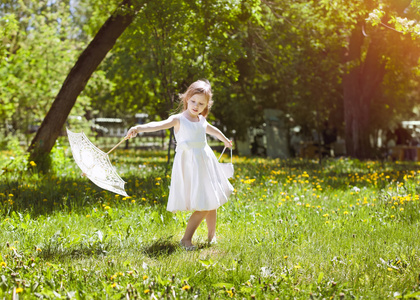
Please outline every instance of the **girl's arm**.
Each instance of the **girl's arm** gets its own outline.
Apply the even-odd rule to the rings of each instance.
[[[232,142],[217,128],[209,124],[208,124],[206,128],[206,133],[212,135],[216,137],[225,144],[225,147],[227,147],[231,148],[232,146]]]
[[[174,127],[175,131],[178,131],[179,125],[179,119],[175,116],[171,116],[167,119],[162,121],[152,122],[145,124],[135,126],[131,127],[127,133],[127,137],[131,138],[135,137],[138,133],[143,132],[153,132],[166,129],[170,129],[170,128]]]

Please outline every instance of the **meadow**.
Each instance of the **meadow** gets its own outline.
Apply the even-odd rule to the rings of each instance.
[[[287,160],[239,157],[234,156],[235,176],[231,181],[235,190],[228,203],[218,210],[217,244],[207,245],[205,223],[198,228],[194,241],[199,246],[197,251],[186,251],[178,246],[190,213],[169,213],[166,208],[171,172],[167,167],[165,152],[118,149],[110,158],[124,180],[129,197],[123,197],[97,188],[80,174],[67,146],[56,145],[52,155],[54,169],[48,174],[38,173],[34,163],[28,162],[24,152],[16,148],[0,152],[0,299],[20,298],[25,299],[227,299],[420,299],[420,164],[412,162],[361,161],[343,158],[318,161],[298,159]]]

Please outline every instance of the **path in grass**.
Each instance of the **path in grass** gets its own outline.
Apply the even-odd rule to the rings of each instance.
[[[178,247],[189,213],[170,213],[165,210],[171,173],[166,171],[164,153],[137,152],[120,150],[110,158],[127,183],[127,191],[132,197],[124,198],[96,188],[80,175],[65,148],[54,153],[55,175],[44,175],[24,171],[23,158],[15,158],[15,162],[9,164],[11,154],[6,152],[0,154],[3,171],[0,186],[0,264],[1,268],[0,297],[11,298],[13,293],[24,295],[27,299],[40,297],[101,298],[106,294],[111,298],[131,297],[151,298],[244,298],[295,298],[300,299],[333,297],[347,299],[359,297],[384,299],[420,295],[419,279],[420,269],[420,244],[419,165],[415,163],[363,162],[347,159],[325,160],[322,167],[316,162],[300,160],[286,161],[235,157],[234,196],[218,211],[217,244],[209,247],[205,244],[206,231],[205,224],[199,227],[195,238],[200,250],[187,252]]]

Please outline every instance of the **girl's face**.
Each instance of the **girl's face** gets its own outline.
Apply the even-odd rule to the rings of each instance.
[[[203,94],[194,94],[187,102],[187,109],[189,113],[193,116],[198,117],[198,115],[202,113],[205,108],[207,107],[208,103],[206,96]]]

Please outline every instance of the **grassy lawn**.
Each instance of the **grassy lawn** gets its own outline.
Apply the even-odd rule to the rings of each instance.
[[[321,166],[318,162],[303,160],[273,160],[257,158],[234,157],[235,177],[232,182],[236,190],[229,202],[218,210],[217,245],[206,246],[206,224],[200,226],[195,236],[195,242],[199,247],[198,251],[186,252],[178,246],[190,213],[171,213],[166,211],[170,173],[166,168],[166,153],[129,150],[117,150],[110,159],[126,182],[126,190],[132,197],[126,198],[101,190],[81,176],[67,147],[56,147],[53,155],[54,171],[47,175],[39,174],[34,170],[26,170],[25,157],[18,151],[0,151],[0,298],[12,299],[14,293],[25,299],[40,298],[105,299],[138,298],[209,299],[222,298],[291,299],[349,299],[420,298],[420,185],[420,165],[416,163],[364,162],[347,159],[325,160]]]

